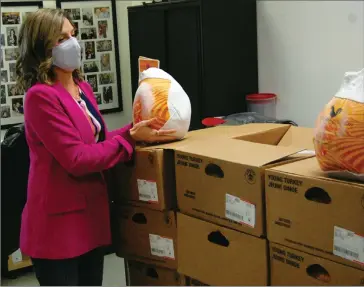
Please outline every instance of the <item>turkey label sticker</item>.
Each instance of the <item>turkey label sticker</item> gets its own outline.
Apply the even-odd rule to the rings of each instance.
[[[364,237],[356,234],[348,230],[335,226],[334,229],[334,244],[333,251],[334,255],[341,257],[348,260],[359,264],[364,265]]]
[[[153,181],[150,181],[138,179],[137,181],[139,196],[139,200],[141,201],[154,203],[158,203],[159,200],[158,197],[157,183]]]
[[[152,67],[157,68],[159,68],[160,64],[160,61],[156,59],[147,58],[147,57],[140,56],[138,60],[139,74],[139,79],[141,76],[142,72],[143,72],[148,69]]]
[[[226,203],[225,214],[226,218],[244,225],[246,225],[253,228],[255,227],[255,205],[241,199],[235,196],[228,194],[226,194]]]
[[[150,242],[151,254],[154,256],[162,257],[163,258],[175,260],[174,248],[173,239],[166,238],[158,235],[150,234],[149,235]]]

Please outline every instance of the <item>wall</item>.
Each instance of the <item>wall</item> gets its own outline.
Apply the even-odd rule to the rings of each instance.
[[[273,92],[278,94],[277,117],[291,119],[304,126],[313,126],[316,118],[322,108],[338,90],[345,72],[364,68],[364,1],[259,1],[258,6],[259,81],[260,91]]]

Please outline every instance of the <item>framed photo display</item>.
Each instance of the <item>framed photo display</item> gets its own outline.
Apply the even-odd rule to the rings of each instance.
[[[116,9],[115,0],[97,1],[92,0],[88,1],[62,0],[56,0],[57,7],[65,10],[70,16],[77,29],[77,36],[82,48],[82,65],[81,69],[87,82],[92,86],[99,108],[102,113],[109,113],[122,111],[122,93],[120,77],[120,67],[118,41]]]
[[[20,27],[28,13],[34,12],[43,6],[43,1],[25,2],[20,2],[14,1],[12,2],[1,2],[1,39],[1,77],[0,98],[1,106],[0,110],[1,124],[1,129],[5,129],[24,122],[24,116],[23,105],[25,92],[16,87],[16,75],[15,71],[16,63],[19,54],[18,41]]]

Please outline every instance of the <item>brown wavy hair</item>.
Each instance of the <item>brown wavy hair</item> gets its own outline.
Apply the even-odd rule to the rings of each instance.
[[[74,27],[74,25],[69,16],[64,10],[58,9],[44,8],[32,13],[27,16],[20,29],[18,43],[19,41],[19,55],[16,64],[16,74],[18,87],[26,91],[37,82],[45,84],[52,85],[56,80],[56,76],[53,69],[52,58],[52,50],[61,35],[63,24],[65,19],[68,19]],[[75,70],[73,73],[74,80],[78,82],[84,80],[80,70]]]

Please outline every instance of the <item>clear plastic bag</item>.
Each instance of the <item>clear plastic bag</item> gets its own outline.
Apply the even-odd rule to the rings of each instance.
[[[233,114],[222,118],[226,121],[223,125],[240,125],[254,123],[270,123],[289,124],[294,126],[298,125],[294,122],[290,120],[279,120],[262,115],[259,114],[254,112],[244,112],[246,113],[241,113]]]
[[[364,179],[364,69],[358,72],[349,72],[345,74],[343,82],[338,92],[326,106],[318,118],[316,124],[314,141],[317,159],[322,170],[326,172],[331,176],[350,179]]]

